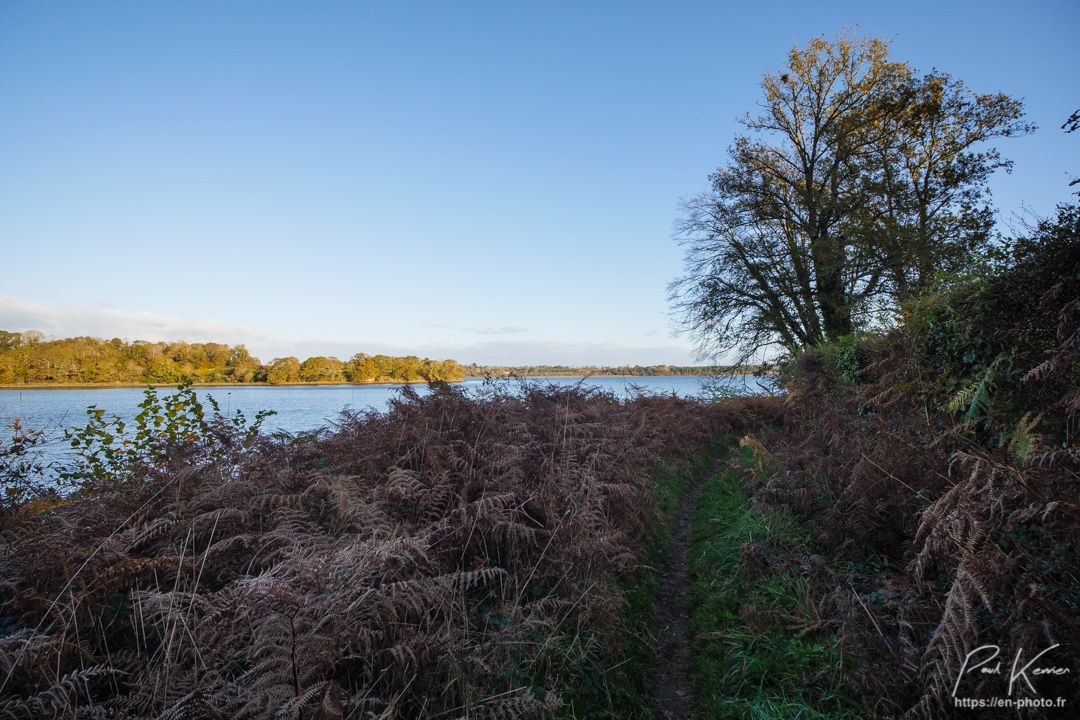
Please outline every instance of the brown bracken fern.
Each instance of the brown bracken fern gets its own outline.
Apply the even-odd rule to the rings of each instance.
[[[566,714],[591,664],[617,666],[620,601],[615,580],[643,573],[641,545],[657,522],[647,470],[662,456],[689,449],[717,430],[744,430],[754,424],[755,399],[721,408],[674,398],[637,397],[623,402],[586,388],[528,387],[477,400],[447,385],[435,385],[424,398],[406,388],[387,413],[349,413],[330,431],[297,442],[262,437],[215,462],[194,451],[176,454],[167,466],[145,468],[138,480],[102,486],[46,513],[12,511],[4,520],[0,540],[0,685],[0,717],[225,718],[535,718]]]

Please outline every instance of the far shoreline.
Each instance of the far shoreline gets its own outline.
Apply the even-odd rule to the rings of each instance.
[[[175,381],[163,383],[44,383],[22,384],[0,384],[0,390],[38,389],[118,389],[175,388],[184,384]],[[192,383],[190,388],[225,388],[229,387],[242,388],[267,387],[279,388],[286,387],[331,386],[361,386],[427,384],[429,381],[420,380],[416,381],[398,381],[362,382],[358,383],[323,381],[284,383],[224,383],[220,382]],[[463,382],[460,380],[444,382],[452,383]]]
[[[174,381],[161,383],[56,383],[0,384],[0,391],[15,390],[55,390],[176,388],[184,383]],[[256,388],[260,387],[275,388],[323,386],[349,386],[408,385],[429,384],[426,380],[407,381],[381,380],[383,381],[347,382],[319,381],[284,383],[238,383],[218,382],[192,383],[191,388]],[[543,380],[547,378],[580,378],[584,380],[604,378],[707,377],[727,376],[738,377],[754,376],[754,372],[725,372],[716,375],[704,374],[638,375],[614,374],[551,374],[516,376],[508,375],[491,377],[495,380]],[[484,380],[486,376],[466,376],[459,380],[439,381],[454,384],[470,380]],[[776,375],[775,370],[761,375]]]

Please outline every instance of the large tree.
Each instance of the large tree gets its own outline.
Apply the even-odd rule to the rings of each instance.
[[[710,189],[685,203],[677,227],[687,250],[685,275],[671,284],[671,298],[686,330],[698,340],[702,356],[738,349],[744,359],[770,344],[796,349],[848,334],[920,288],[936,270],[951,269],[988,238],[991,220],[986,183],[994,169],[1008,166],[993,149],[977,150],[986,140],[1027,132],[1020,103],[1004,95],[975,95],[944,73],[917,76],[906,63],[891,60],[886,42],[845,33],[830,42],[819,38],[789,53],[786,70],[763,75],[761,112],[741,120],[749,132],[734,139],[727,163],[710,176]]]

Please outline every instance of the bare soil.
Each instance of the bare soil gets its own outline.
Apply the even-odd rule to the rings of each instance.
[[[658,594],[658,619],[657,664],[652,687],[652,713],[654,720],[681,720],[693,717],[693,681],[691,665],[691,639],[689,631],[686,592],[690,582],[688,558],[691,522],[701,491],[720,465],[722,458],[715,458],[684,497],[675,516],[675,528],[663,567]]]

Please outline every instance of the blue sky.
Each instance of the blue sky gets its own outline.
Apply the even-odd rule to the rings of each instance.
[[[682,251],[671,236],[679,200],[701,191],[740,127],[735,120],[756,106],[762,71],[781,68],[790,47],[855,24],[861,33],[892,39],[893,56],[920,70],[943,69],[978,92],[1004,92],[1023,99],[1036,134],[998,143],[1016,169],[993,179],[994,199],[1004,221],[1023,208],[1045,216],[1069,196],[1068,173],[1080,174],[1080,133],[1066,136],[1058,127],[1080,104],[1080,5],[1074,2],[1003,2],[853,3],[319,2],[0,2],[0,253],[0,330],[42,329],[46,334],[245,343],[258,357],[408,353],[480,363],[692,363],[692,342],[673,333],[665,286],[682,271]]]

